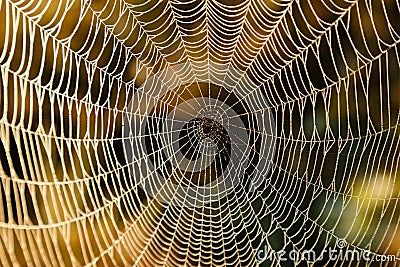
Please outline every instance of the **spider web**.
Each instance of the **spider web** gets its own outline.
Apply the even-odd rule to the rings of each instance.
[[[72,0],[48,1],[0,0],[0,115],[0,207],[0,261],[2,266],[68,266],[72,265],[137,266],[228,266],[285,265],[276,254],[260,260],[258,251],[314,251],[319,258],[328,247],[337,248],[338,241],[344,242],[343,250],[370,251],[373,258],[400,254],[399,204],[400,186],[399,173],[399,76],[400,4],[396,1],[301,1],[297,0],[235,1],[133,1],[123,0],[101,1]],[[297,265],[342,264],[341,260],[318,259],[298,259]],[[381,261],[379,265],[390,266],[395,263]]]

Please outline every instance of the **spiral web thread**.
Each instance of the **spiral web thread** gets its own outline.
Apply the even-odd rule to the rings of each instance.
[[[148,1],[141,3],[119,0],[103,1],[23,1],[0,0],[0,67],[1,71],[0,94],[0,177],[0,266],[67,266],[71,265],[140,266],[215,265],[250,266],[262,264],[256,253],[261,248],[290,251],[314,250],[318,253],[342,239],[348,243],[347,249],[371,250],[374,256],[396,254],[400,251],[399,207],[400,181],[398,172],[399,156],[399,76],[400,4],[396,1],[237,1]],[[264,181],[255,191],[247,190],[243,181],[221,198],[198,207],[180,207],[151,196],[131,177],[138,173],[131,169],[138,161],[127,162],[122,142],[143,136],[124,135],[121,129],[138,114],[127,108],[136,93],[141,92],[150,99],[164,99],[144,91],[141,84],[164,69],[173,69],[170,75],[156,78],[163,88],[174,90],[177,86],[191,82],[188,91],[202,86],[199,81],[218,81],[230,92],[237,92],[238,102],[244,102],[257,91],[262,94],[276,123],[274,158],[268,161],[271,167],[263,176]],[[264,261],[280,265],[279,259],[275,255]],[[260,149],[245,144],[257,154]],[[393,262],[380,262],[390,267]],[[247,88],[246,93],[236,88]],[[263,138],[268,134],[258,131]]]

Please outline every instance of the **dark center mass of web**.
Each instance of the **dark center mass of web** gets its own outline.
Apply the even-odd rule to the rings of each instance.
[[[204,117],[196,118],[191,120],[186,124],[184,126],[180,132],[179,139],[179,144],[182,154],[188,159],[192,161],[200,159],[202,152],[200,148],[202,140],[208,138],[212,140],[217,147],[217,154],[220,155],[219,159],[224,170],[228,164],[231,152],[231,141],[228,133],[224,127],[219,123],[212,119]]]
[[[201,151],[195,149],[203,138],[209,138],[217,145],[217,151],[214,161],[206,168],[197,172],[193,172],[176,168],[168,155],[164,150],[163,141],[157,133],[163,131],[163,125],[167,125],[167,114],[171,113],[175,107],[188,100],[199,97],[216,99],[224,103],[232,109],[243,123],[249,139],[250,153],[248,156],[249,163],[247,167],[243,178],[245,183],[252,174],[257,163],[259,154],[261,135],[258,131],[257,121],[247,105],[245,101],[241,101],[235,94],[220,86],[206,83],[197,83],[189,85],[183,85],[162,95],[159,102],[150,112],[144,127],[145,140],[147,156],[155,168],[155,170],[158,174],[171,179],[173,183],[178,184],[183,183],[201,186],[209,183],[221,176],[229,163],[232,153],[239,153],[231,150],[231,141],[228,133],[224,127],[213,119],[205,117],[199,117],[187,122],[184,127],[180,130],[179,137],[179,141],[180,149],[185,158],[189,160],[201,160]],[[194,138],[192,131],[196,130],[203,136]]]

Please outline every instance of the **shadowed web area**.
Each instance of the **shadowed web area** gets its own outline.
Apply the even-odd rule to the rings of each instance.
[[[399,172],[400,150],[399,114],[400,102],[400,3],[395,0],[260,0],[248,1],[226,0],[158,1],[108,0],[0,0],[0,266],[400,266],[400,176]]]

